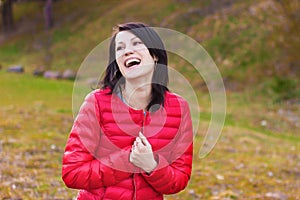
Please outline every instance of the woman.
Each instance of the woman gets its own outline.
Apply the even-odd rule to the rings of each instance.
[[[186,101],[179,96],[169,92],[167,85],[168,81],[167,56],[163,43],[157,33],[150,27],[141,23],[125,23],[117,26],[111,39],[109,61],[105,76],[102,82],[102,89],[93,90],[86,98],[73,125],[63,157],[62,177],[66,185],[71,188],[80,189],[77,199],[122,199],[126,200],[133,199],[139,200],[146,199],[163,199],[163,194],[174,194],[184,189],[190,178],[192,162],[192,124],[188,105]]]

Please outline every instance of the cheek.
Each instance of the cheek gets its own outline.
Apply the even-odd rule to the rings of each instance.
[[[116,51],[115,54],[116,59],[118,59],[122,56],[122,52],[120,51]]]
[[[139,50],[139,54],[143,57],[144,61],[146,61],[146,63],[151,63],[153,61],[154,63],[154,60],[150,54],[150,53],[148,49],[144,49],[140,51]]]
[[[123,66],[122,61],[120,57],[116,57],[116,62],[119,67],[119,68]]]
[[[149,64],[154,64],[154,60],[151,56],[150,54],[148,55],[147,56],[145,60],[146,63]]]
[[[117,59],[116,62],[118,66],[118,68],[123,76],[126,74],[126,68],[123,64],[121,60],[122,59]]]

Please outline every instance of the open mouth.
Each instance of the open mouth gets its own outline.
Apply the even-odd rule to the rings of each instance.
[[[129,68],[140,64],[141,62],[142,61],[138,58],[130,58],[126,60],[125,61],[124,63],[125,67]]]

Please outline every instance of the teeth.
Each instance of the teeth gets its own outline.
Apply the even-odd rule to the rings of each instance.
[[[139,64],[141,61],[140,60],[136,58],[131,58],[133,59],[130,59],[125,62],[125,66],[127,67],[131,67],[132,65]]]

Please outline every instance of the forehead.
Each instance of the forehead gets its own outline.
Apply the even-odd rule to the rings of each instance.
[[[129,41],[135,38],[139,38],[137,36],[132,33],[128,31],[122,31],[118,33],[117,34],[115,40],[116,43]]]

